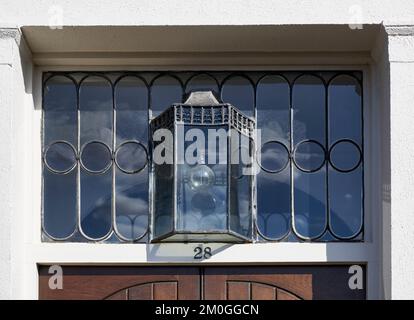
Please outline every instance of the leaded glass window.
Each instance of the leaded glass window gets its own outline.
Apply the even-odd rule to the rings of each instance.
[[[151,178],[154,168],[151,162],[152,138],[149,133],[150,122],[174,103],[182,103],[191,92],[203,90],[212,91],[221,102],[231,104],[255,121],[261,137],[255,149],[260,155],[260,171],[254,178],[255,194],[253,201],[255,228],[252,241],[363,241],[364,217],[362,73],[357,71],[335,72],[220,72],[209,72],[53,72],[44,74],[43,93],[43,193],[42,224],[44,241],[59,241],[148,242],[152,216],[151,202],[158,198],[151,192]]]

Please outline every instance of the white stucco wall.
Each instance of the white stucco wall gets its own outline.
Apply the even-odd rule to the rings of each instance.
[[[414,95],[414,30],[409,28],[406,35],[401,35],[401,31],[390,30],[389,47],[390,71],[390,102],[391,164],[391,252],[392,289],[391,294],[394,299],[414,298],[413,274],[414,270],[414,143],[414,131],[413,127],[414,115]]]
[[[11,182],[10,171],[11,164],[10,161],[10,145],[9,141],[11,132],[11,113],[9,109],[11,102],[11,97],[9,93],[11,89],[11,83],[7,80],[11,78],[12,70],[10,65],[11,61],[11,49],[13,46],[13,39],[3,38],[0,41],[0,115],[1,122],[0,129],[1,144],[5,147],[1,148],[0,159],[1,164],[0,179],[3,181]],[[5,187],[0,189],[0,196],[1,200],[0,204],[1,208],[0,211],[3,212],[0,225],[0,250],[1,254],[0,273],[0,289],[2,293],[2,297],[9,297],[11,294],[11,249],[11,243],[10,232],[12,204],[10,190],[9,188]]]
[[[53,20],[53,16],[61,9],[63,13],[63,25],[229,25],[308,24],[348,24],[360,19],[362,23],[371,24],[382,23],[389,25],[406,25],[414,23],[414,7],[412,1],[408,0],[294,0],[287,1],[281,0],[212,0],[208,1],[200,0],[143,0],[139,1],[131,0],[116,1],[110,0],[90,0],[86,1],[78,0],[69,1],[49,0],[38,1],[26,0],[3,0],[0,5],[0,20],[10,25],[44,25]]]
[[[21,297],[24,291],[23,270],[25,251],[24,243],[26,234],[24,230],[26,213],[30,211],[31,198],[29,188],[31,177],[29,156],[31,151],[27,141],[29,129],[28,120],[33,108],[31,78],[32,67],[30,53],[21,37],[19,30],[0,29],[0,146],[0,180],[2,184],[0,191],[0,299],[6,299],[12,297]]]
[[[278,26],[326,25],[329,30],[335,25],[360,24],[384,24],[371,49],[353,43],[351,35],[344,45],[350,53],[340,54],[337,43],[334,49],[323,43],[323,55],[306,59],[307,43],[303,44],[303,59],[279,58],[270,61],[278,61],[283,68],[295,67],[299,60],[302,66],[315,67],[329,63],[351,65],[346,56],[359,57],[357,62],[372,71],[369,87],[372,109],[372,142],[368,151],[374,158],[373,163],[371,188],[374,205],[369,205],[371,226],[376,230],[366,246],[341,256],[338,252],[345,251],[343,245],[319,245],[307,244],[299,249],[291,244],[281,244],[273,255],[266,254],[273,249],[267,244],[250,249],[248,261],[283,262],[365,261],[370,261],[374,275],[370,280],[379,282],[370,288],[370,297],[414,299],[414,141],[413,74],[414,70],[414,2],[409,0],[318,0],[210,1],[148,0],[138,1],[88,0],[57,1],[1,0],[0,5],[0,146],[0,262],[0,298],[36,298],[36,263],[53,261],[69,263],[74,255],[79,263],[98,262],[115,263],[125,259],[126,263],[156,262],[159,257],[152,257],[145,248],[132,245],[93,248],[85,245],[44,245],[39,242],[40,196],[40,113],[39,92],[41,67],[35,63],[59,65],[60,61],[71,61],[73,69],[79,64],[94,62],[95,69],[109,67],[112,62],[122,66],[119,56],[98,60],[94,58],[85,61],[81,51],[88,51],[88,42],[78,43],[71,38],[71,32],[65,34],[65,39],[79,49],[76,59],[45,41],[37,47],[43,53],[31,52],[20,32],[21,27],[62,24],[66,26],[159,26],[237,25]],[[248,250],[235,246],[216,257],[212,262],[242,261]],[[105,38],[102,33],[95,32],[94,44]],[[328,251],[336,253],[330,259],[326,256]],[[358,51],[362,47],[368,51],[362,55]],[[140,60],[137,55],[129,66]],[[48,48],[53,48],[53,53],[47,54]],[[231,62],[233,58],[227,56],[225,61]],[[174,60],[178,66],[184,60]],[[129,39],[115,39],[120,43]],[[60,54],[59,59],[54,59],[54,54]],[[244,60],[236,60],[241,66]]]

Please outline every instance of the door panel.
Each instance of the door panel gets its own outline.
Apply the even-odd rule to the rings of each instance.
[[[122,290],[127,293],[125,295],[125,299],[132,300],[152,300],[153,298],[153,283],[149,283],[145,284],[129,288],[130,289],[126,289]]]
[[[253,283],[252,285],[251,283],[251,296],[252,300],[276,300],[277,293],[274,287],[269,285],[261,284],[257,283]]]
[[[118,267],[64,267],[63,272],[63,290],[50,290],[48,283],[51,275],[47,273],[48,267],[39,267],[39,299],[99,299],[122,300],[177,300],[200,299],[200,283],[199,268],[179,267]]]
[[[275,270],[271,268],[250,267],[234,268],[210,267],[212,268],[206,268],[204,276],[204,298],[208,300],[252,300],[256,299],[261,300],[276,300],[280,299],[285,300],[293,300],[312,299],[312,274],[275,274]]]
[[[111,295],[104,299],[111,300],[178,300],[178,282],[174,281],[175,282],[156,282],[148,283],[123,289]]]

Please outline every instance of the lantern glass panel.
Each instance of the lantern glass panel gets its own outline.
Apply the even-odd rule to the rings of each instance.
[[[227,146],[227,126],[195,126],[191,125],[184,128],[184,135],[194,136],[195,140],[184,141],[184,163],[177,165],[177,231],[183,231],[193,232],[226,231],[228,228],[227,223],[228,201],[228,185]],[[215,133],[223,129],[225,140],[215,138]],[[210,138],[216,140],[214,146]]]
[[[170,163],[158,163],[154,162],[154,205],[153,215],[154,223],[154,236],[157,237],[173,232],[174,222],[174,166]]]
[[[252,234],[252,208],[253,158],[253,147],[252,140],[236,131],[237,130],[231,130],[231,157],[230,192],[230,210],[229,229],[234,232],[247,238],[251,238]]]

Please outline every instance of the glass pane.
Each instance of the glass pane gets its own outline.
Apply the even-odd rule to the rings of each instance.
[[[306,139],[315,140],[324,145],[325,143],[325,87],[321,79],[311,75],[306,75],[298,78],[293,85],[292,99],[293,117],[293,145],[296,146],[296,144]]]
[[[116,171],[116,216],[117,230],[123,237],[131,240],[136,239],[143,235],[147,231],[148,221],[148,213],[149,209],[148,204],[148,169],[146,168],[138,174],[127,174],[118,169]]]
[[[234,76],[229,78],[223,83],[222,88],[221,97],[223,102],[231,104],[241,111],[246,115],[252,117],[254,116],[254,88],[251,82],[246,77],[238,76]]]
[[[192,231],[198,231],[221,230],[227,229],[227,184],[226,180],[227,166],[222,164],[212,165],[196,165],[192,167],[185,165],[178,165],[177,176],[179,180],[177,190],[178,229]]]
[[[331,150],[330,155],[330,159],[331,163],[337,170],[344,171],[350,171],[354,169],[360,163],[361,159],[361,153],[357,146],[349,141],[343,140],[334,145]]]
[[[294,225],[297,233],[304,238],[315,238],[321,235],[324,231],[326,227],[326,184],[325,180],[326,174],[326,169],[325,167],[314,173],[305,173],[295,168],[293,169],[294,179]]]
[[[105,173],[96,175],[97,174],[91,174],[82,169],[80,177],[81,181],[80,191],[81,201],[81,228],[85,235],[93,239],[98,239],[104,237],[110,232],[112,225],[112,168]]]
[[[154,164],[154,188],[153,192],[154,216],[154,220],[153,224],[154,228],[154,236],[157,237],[172,231],[174,226],[174,219],[173,221],[174,213],[174,180],[173,165],[169,164]]]
[[[213,93],[218,94],[219,90],[217,81],[211,76],[207,74],[198,74],[200,75],[193,76],[189,81],[186,86],[186,91],[185,89],[186,94],[188,94],[193,91],[213,91]]]
[[[43,100],[44,118],[44,146],[48,146],[51,143],[58,140],[63,140],[69,142],[77,148],[77,95],[75,83],[69,78],[61,76],[54,76],[47,81],[44,86],[44,96]]]
[[[289,85],[286,80],[278,76],[266,76],[258,83],[256,96],[257,116],[257,128],[261,130],[261,142],[262,144],[269,141],[278,141],[283,143],[287,146],[289,145],[290,129],[290,122],[289,118],[290,108],[290,90]]]
[[[285,79],[276,75],[270,75],[262,78],[258,83],[256,96],[257,116],[257,127],[260,131],[262,144],[260,156],[261,171],[257,176],[257,223],[259,231],[263,236],[269,239],[274,240],[280,239],[287,235],[290,229],[291,213],[291,200],[289,154],[287,148],[290,144],[290,90],[289,85]]]
[[[289,154],[288,150],[286,146],[278,142],[268,141],[262,145],[260,152],[260,165],[262,169],[268,172],[275,173],[280,171],[284,169],[288,165],[289,161]]]
[[[230,230],[246,237],[250,237],[252,228],[251,224],[252,220],[252,201],[251,194],[252,190],[251,185],[252,176],[245,175],[239,178],[231,177],[231,183],[230,204]]]
[[[329,130],[329,137],[331,145],[340,139],[350,139],[356,142],[357,144],[361,144],[361,135],[362,129],[361,114],[362,110],[361,105],[361,89],[359,84],[355,78],[347,75],[340,75],[333,79],[330,84],[328,89],[329,105],[329,121],[330,125]]]
[[[80,108],[80,136],[81,146],[92,141],[100,141],[105,143],[109,146],[112,146],[113,132],[113,112],[112,89],[110,84],[105,78],[94,76],[85,79],[80,86],[80,94],[79,98]]]
[[[223,230],[227,229],[227,163],[216,163],[218,160],[210,160],[211,156],[208,152],[208,130],[214,127],[209,125],[209,129],[203,127],[191,126],[186,126],[185,130],[185,134],[190,130],[198,130],[204,139],[198,144],[199,148],[193,150],[197,151],[195,164],[187,162],[189,157],[185,158],[185,164],[181,164],[177,166],[177,199],[178,229],[192,231],[200,231]],[[184,149],[186,153],[194,149],[189,149],[195,144],[198,137],[193,140],[184,142]],[[220,125],[216,129],[224,129]]]
[[[158,116],[161,112],[165,110],[169,107],[174,103],[178,103],[182,102],[183,96],[183,89],[181,84],[176,78],[169,76],[161,76],[154,81],[150,89],[151,91],[151,103],[152,117]]]
[[[297,145],[294,155],[294,158],[296,166],[304,171],[316,171],[320,169],[324,165],[325,161],[325,151],[323,147],[319,144],[314,141],[304,141]]]
[[[363,221],[362,186],[363,186],[362,167],[360,166],[356,169],[362,159],[357,145],[361,146],[362,140],[362,119],[361,96],[361,88],[357,80],[350,76],[346,75],[340,75],[332,80],[329,87],[329,119],[330,123],[329,132],[329,136],[331,147],[329,176],[330,224],[332,233],[339,238],[350,238],[356,236],[360,230]],[[338,170],[348,172],[344,173],[338,172]]]
[[[148,90],[146,85],[141,79],[134,77],[124,77],[117,84],[115,90],[116,120],[117,124],[116,129],[117,133],[116,138],[117,151],[116,152],[116,163],[118,167],[115,172],[116,174],[115,182],[116,194],[116,220],[118,233],[123,237],[130,240],[137,239],[146,233],[148,225],[149,201],[148,188],[149,190],[147,161],[148,157],[146,146],[148,138]],[[132,140],[140,142],[133,142]]]
[[[147,165],[148,161],[148,156],[146,148],[142,144],[134,142],[127,142],[122,144],[117,151],[116,156],[116,162],[119,168],[123,171],[127,173],[136,173],[142,170]]]
[[[44,193],[43,204],[44,220],[43,222],[45,230],[50,236],[61,239],[70,236],[75,231],[77,223],[77,178],[77,170],[73,170],[67,174],[54,174],[44,167],[43,173],[44,181]]]
[[[81,153],[81,161],[84,168],[92,172],[102,172],[111,166],[112,162],[112,155],[109,147],[102,143],[98,142],[91,142],[86,144],[83,149]]]
[[[46,164],[50,170],[56,172],[60,173],[64,173],[69,171],[76,166],[77,163],[76,152],[72,146],[65,142],[56,142],[49,146],[45,152],[45,157],[44,159]]]
[[[342,238],[353,237],[359,232],[361,227],[363,218],[362,215],[363,210],[362,195],[362,171],[361,166],[359,168],[349,173],[341,173],[331,168],[329,171],[329,177],[330,221],[331,230],[337,237]]]
[[[173,146],[173,141],[172,137],[168,139],[164,135],[162,141],[153,140],[153,150],[162,149],[158,155],[154,150],[153,161],[152,163],[154,172],[152,195],[153,213],[152,222],[154,238],[164,235],[173,231],[174,225],[174,213],[175,209],[174,204],[174,165],[172,163],[174,153]],[[170,127],[168,130],[172,130]]]
[[[135,77],[124,77],[117,84],[115,90],[116,123],[116,128],[117,132],[116,137],[116,145],[118,146],[122,143],[128,140],[137,140],[147,146],[148,134],[148,89],[143,81]]]
[[[290,231],[291,211],[291,195],[290,172],[290,167],[286,167],[282,172],[275,174],[269,173],[261,170],[257,177],[257,200],[258,228],[262,235],[271,239],[279,239],[285,236]]]
[[[252,168],[253,154],[253,143],[244,136],[233,130],[231,134],[231,158],[230,191],[230,230],[246,237],[251,237],[252,229],[252,177],[250,170]],[[236,144],[236,139],[238,140]]]

